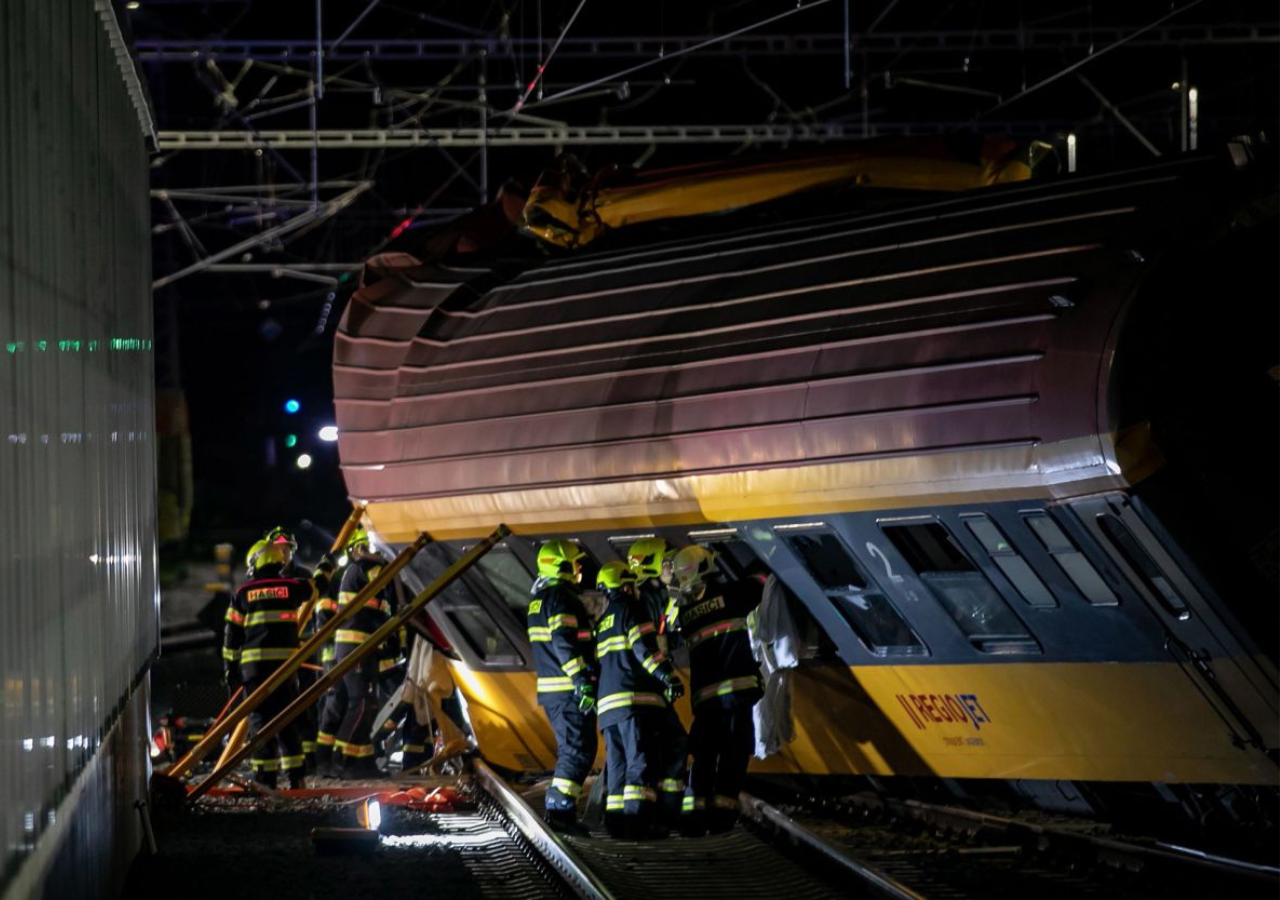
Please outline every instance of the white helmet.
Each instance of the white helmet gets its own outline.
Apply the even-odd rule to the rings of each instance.
[[[714,552],[703,546],[695,544],[681,549],[676,553],[673,562],[673,579],[678,590],[684,593],[691,593],[705,584],[706,579],[716,573]]]

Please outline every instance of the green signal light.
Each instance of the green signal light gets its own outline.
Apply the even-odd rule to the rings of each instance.
[[[285,446],[290,449],[298,444],[298,438],[296,434],[288,434],[285,438]]]

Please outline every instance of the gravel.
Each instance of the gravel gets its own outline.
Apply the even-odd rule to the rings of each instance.
[[[192,809],[158,810],[153,820],[159,854],[139,857],[131,870],[122,897],[179,900],[270,898],[277,900],[355,900],[366,897],[388,900],[434,896],[464,899],[502,896],[502,885],[493,883],[492,858],[511,853],[509,838],[501,826],[474,813],[436,814],[397,808],[386,811],[380,847],[369,855],[320,855],[309,840],[313,827],[356,827],[354,806],[315,801],[268,810],[255,801],[201,804]]]

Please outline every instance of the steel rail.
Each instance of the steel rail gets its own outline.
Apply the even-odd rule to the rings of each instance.
[[[583,900],[615,900],[614,894],[580,861],[563,840],[540,819],[526,801],[513,790],[482,760],[476,759],[474,763],[475,773],[482,787],[498,804],[521,833]]]
[[[971,823],[1012,832],[1025,832],[1049,842],[1078,847],[1087,844],[1108,855],[1129,857],[1138,861],[1177,866],[1252,879],[1275,879],[1280,872],[1274,867],[1224,857],[1174,845],[1149,847],[1112,838],[1079,833],[1075,830],[1031,823],[996,815],[953,807],[947,807],[914,800],[896,801],[880,799],[885,806],[898,809],[919,820],[932,823],[949,820]]]
[[[532,807],[481,760],[475,760],[475,773],[480,786],[491,796],[516,827],[561,877],[585,900],[610,900],[617,896],[572,847],[543,822]],[[854,878],[875,897],[881,900],[928,900],[924,896],[910,889],[883,872],[858,860],[853,859],[763,801],[744,793],[741,797],[744,815],[815,853]],[[629,853],[628,845],[622,844],[619,853]]]
[[[878,897],[887,900],[928,900],[925,897],[875,867],[849,856],[791,818],[764,801],[743,791],[739,797],[743,815],[760,824],[784,835],[795,843],[819,855],[828,862],[840,868],[860,881]]]

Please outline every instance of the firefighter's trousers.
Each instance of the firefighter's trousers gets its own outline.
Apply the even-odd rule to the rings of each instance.
[[[270,787],[276,787],[279,774],[283,773],[288,784],[301,786],[305,778],[305,758],[302,748],[302,737],[295,720],[283,728],[274,739],[265,742],[252,752],[251,762],[255,780]],[[249,735],[251,740],[273,719],[298,697],[299,691],[297,679],[292,676],[266,697],[260,706],[249,714]],[[246,696],[253,693],[272,673],[268,672],[248,680],[245,684]]]
[[[712,831],[726,830],[736,822],[740,793],[755,742],[755,735],[751,704],[746,703],[730,706],[720,706],[710,700],[697,707],[690,735],[690,746],[693,758],[690,775],[692,804],[686,806],[696,811],[706,810]]]
[[[661,817],[669,825],[674,824],[680,815],[687,785],[688,763],[688,736],[674,707],[669,705],[653,712],[651,729],[653,734],[651,742],[655,758],[654,773],[657,779],[658,804]]]
[[[348,767],[371,768],[374,761],[374,750],[371,734],[373,722],[379,708],[376,695],[377,681],[377,665],[375,660],[371,665],[364,662],[346,674],[343,681],[347,698],[346,711],[339,730],[335,747],[335,755],[341,755]]]
[[[555,736],[557,747],[557,760],[552,783],[545,796],[545,807],[550,813],[573,814],[585,780],[594,762],[598,746],[595,714],[581,712],[571,695],[563,700],[554,700],[543,704]]]
[[[324,749],[326,745],[331,752],[337,744],[339,731],[342,731],[342,719],[347,718],[347,681],[340,681],[329,689],[320,700],[320,726],[316,736],[316,743]],[[325,673],[333,669],[333,663],[325,665]]]
[[[661,757],[653,751],[662,710],[643,708],[633,708],[619,716],[610,713],[610,723],[601,727],[606,747],[606,826],[614,837],[632,834],[630,826],[622,824],[623,820],[647,820],[656,805],[657,763]]]

